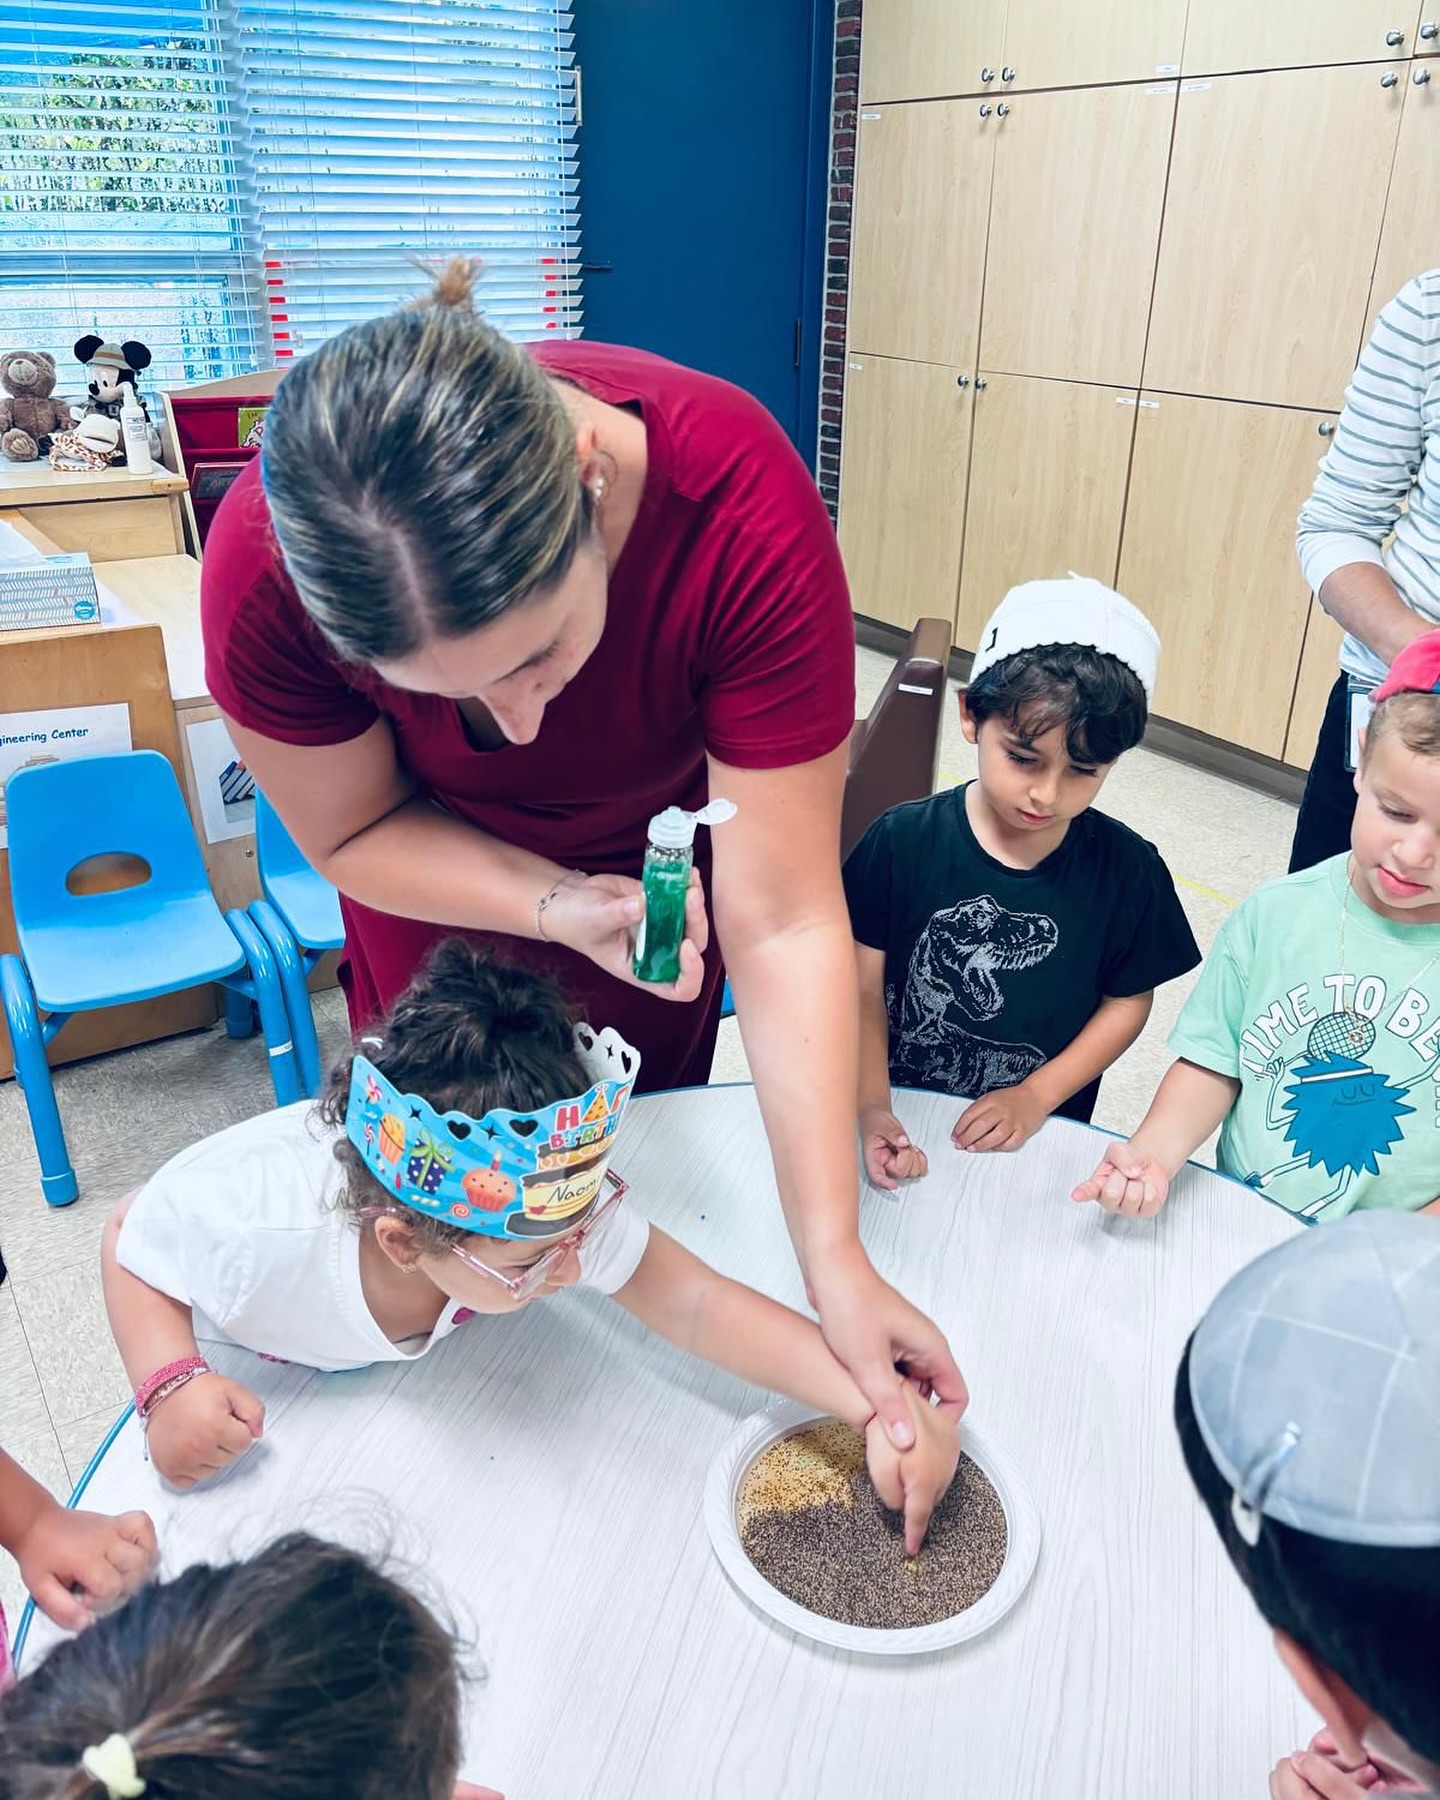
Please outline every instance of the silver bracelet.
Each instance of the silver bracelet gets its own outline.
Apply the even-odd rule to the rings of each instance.
[[[561,890],[576,881],[584,881],[586,877],[583,871],[571,870],[554,883],[550,889],[537,901],[535,912],[536,934],[538,939],[543,942],[554,942],[547,935],[543,923],[544,913],[557,897]]]

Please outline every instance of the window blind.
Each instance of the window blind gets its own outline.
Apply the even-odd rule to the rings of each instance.
[[[572,333],[579,320],[577,184],[574,141],[574,82],[569,11],[541,0],[504,4],[475,0],[228,0],[243,96],[242,141],[261,245],[266,304],[278,356],[302,351],[350,323],[398,304],[425,283],[414,262],[433,264],[455,254],[479,254],[486,265],[478,296],[487,314],[515,336]]]
[[[44,5],[0,0],[0,348],[42,348],[57,357],[57,391],[71,398],[83,393],[86,377],[72,356],[75,339],[85,333],[144,340],[155,356],[148,385],[214,378],[257,365],[260,312],[245,253],[239,183],[228,113],[225,68],[216,19],[204,0],[45,0]]]
[[[580,321],[572,44],[569,8],[536,0],[168,0],[0,0],[0,348],[30,345],[56,354],[62,393],[84,390],[71,345],[84,331],[144,339],[156,356],[149,385],[180,384],[239,373],[304,352],[346,325],[397,305],[426,285],[425,267],[458,253],[482,258],[481,306],[513,336],[572,335]]]

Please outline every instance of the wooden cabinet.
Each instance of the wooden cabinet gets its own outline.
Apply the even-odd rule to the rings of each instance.
[[[1339,651],[1345,634],[1320,608],[1318,602],[1312,602],[1306,617],[1305,637],[1283,757],[1286,763],[1296,767],[1308,769],[1312,760],[1321,723],[1331,691],[1339,673]]]
[[[1419,56],[1440,54],[1440,4],[1435,0],[1424,0],[1413,42],[1414,53]]]
[[[986,369],[1136,387],[1140,382],[1166,179],[1177,84],[1171,83],[1016,95],[998,124],[979,360]]]
[[[974,368],[979,326],[996,120],[981,118],[977,103],[968,100],[919,103],[862,110],[859,130],[849,318],[849,346],[863,355],[887,355]]]
[[[1360,341],[1406,86],[1380,87],[1387,70],[1368,65],[1182,81],[1144,378],[1149,388],[1302,406],[1334,406],[1351,372]]]
[[[1009,85],[1018,90],[1136,81],[1180,73],[1187,0],[1029,0],[1010,0],[1006,25],[1004,66],[1013,72]],[[875,0],[868,0],[865,16],[868,31],[869,7]]]
[[[976,385],[970,483],[955,641],[961,649],[974,650],[985,621],[1010,587],[1025,579],[1061,576],[1071,570],[1114,583],[1136,411],[1136,397],[1111,388],[983,373]]]
[[[1366,335],[1381,308],[1415,275],[1440,265],[1440,185],[1435,176],[1440,167],[1440,65],[1415,62],[1412,73],[1432,73],[1432,79],[1423,83],[1407,82],[1402,117],[1371,291]]]
[[[861,46],[861,95],[864,102],[900,100],[984,91],[983,70],[991,70],[991,86],[997,86],[1005,35],[1006,0],[865,0]]]
[[[1183,72],[1187,76],[1381,60],[1410,53],[1415,41],[1415,19],[1408,0],[1259,0],[1190,0],[1183,56]],[[1387,42],[1392,34],[1399,34],[1399,42]]]
[[[1317,434],[1322,414],[1190,397],[1144,393],[1139,408],[1117,585],[1153,620],[1163,645],[1154,709],[1156,714],[1277,759],[1285,752],[1310,600],[1294,552],[1294,519],[1312,483],[1323,441]]]
[[[840,543],[857,613],[909,630],[921,615],[953,619],[965,511],[972,405],[969,373],[958,368],[869,357],[850,357],[847,366],[839,525]]]

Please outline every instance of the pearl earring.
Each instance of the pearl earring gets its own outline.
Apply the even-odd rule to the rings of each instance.
[[[597,505],[603,502],[607,488],[607,483],[604,475],[597,473],[593,479],[591,485],[592,498]]]

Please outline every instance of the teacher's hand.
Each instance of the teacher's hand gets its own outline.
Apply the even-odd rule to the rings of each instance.
[[[852,1254],[815,1269],[807,1278],[807,1290],[820,1316],[822,1335],[878,1416],[896,1450],[910,1450],[917,1440],[905,1389],[908,1379],[930,1385],[946,1417],[958,1420],[968,1403],[968,1388],[943,1335],[931,1321],[878,1275],[857,1243]]]
[[[663,999],[690,1002],[699,997],[704,981],[703,953],[709,942],[709,921],[699,872],[692,871],[686,907],[686,936],[680,948],[680,978],[673,984],[642,982],[633,973],[634,940],[644,912],[643,887],[639,880],[617,875],[592,875],[563,885],[546,908],[543,917],[545,938],[574,950],[620,980]]]

